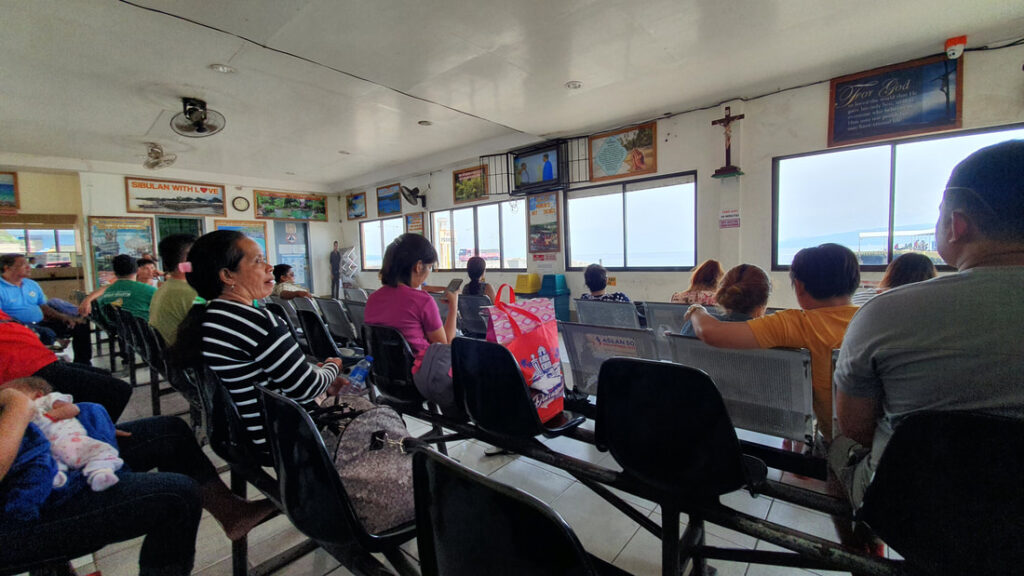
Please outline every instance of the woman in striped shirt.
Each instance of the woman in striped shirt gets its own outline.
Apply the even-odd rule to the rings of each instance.
[[[256,388],[265,387],[294,400],[308,409],[316,406],[315,399],[337,381],[336,391],[345,380],[339,377],[342,364],[340,358],[330,358],[319,365],[308,362],[285,324],[273,314],[258,306],[258,301],[270,295],[274,287],[273,268],[266,261],[257,243],[236,231],[219,230],[200,237],[191,248],[189,255],[192,271],[187,273],[188,281],[209,304],[198,319],[198,331],[193,318],[192,327],[183,328],[194,335],[188,340],[192,346],[200,346],[203,361],[217,374],[228,389],[242,419],[250,439],[266,455],[267,463],[271,462],[263,425],[262,410]]]

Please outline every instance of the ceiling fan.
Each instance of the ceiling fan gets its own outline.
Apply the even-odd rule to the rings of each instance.
[[[145,144],[148,148],[147,157],[142,164],[145,168],[154,170],[171,166],[176,161],[177,155],[165,153],[161,145],[153,142],[149,142]]]
[[[208,109],[205,101],[196,98],[182,97],[183,111],[175,115],[169,123],[173,131],[180,135],[193,138],[206,137],[218,133],[225,127],[226,121],[222,114],[212,109]]]
[[[426,208],[426,193],[421,193],[418,187],[410,188],[405,186],[401,186],[401,192],[406,201],[413,205],[421,204],[424,209]]]

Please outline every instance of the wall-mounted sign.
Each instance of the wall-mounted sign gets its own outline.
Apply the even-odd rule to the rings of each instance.
[[[657,172],[656,121],[641,125],[595,135],[589,137],[590,180],[594,182]]]
[[[265,222],[250,221],[242,220],[227,220],[215,219],[214,224],[215,230],[232,230],[239,231],[256,242],[259,246],[264,256],[270,258],[267,254],[267,248],[266,239],[267,235]]]
[[[424,235],[424,212],[419,212],[417,213],[409,214],[405,215],[405,233],[413,233],[421,235]]]
[[[223,186],[211,184],[125,177],[126,199],[127,203],[126,211],[131,213],[226,216],[225,200],[225,191]]]
[[[326,196],[314,194],[299,194],[254,190],[256,218],[265,219],[315,221],[326,222],[328,217]]]
[[[528,197],[529,213],[528,211],[529,253],[537,253],[559,252],[560,248],[559,223],[557,191],[532,195]]]
[[[112,283],[115,279],[112,262],[113,258],[120,254],[126,254],[135,258],[142,258],[144,254],[154,254],[153,227],[153,219],[148,217],[102,217],[90,216],[88,220],[90,251],[92,255],[94,284],[98,287]]]
[[[830,95],[828,147],[942,130],[960,128],[962,113],[963,59],[950,60],[944,55],[940,55],[837,78],[831,80]]]

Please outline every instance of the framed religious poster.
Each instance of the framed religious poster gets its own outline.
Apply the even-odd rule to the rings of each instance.
[[[424,212],[416,212],[418,213],[408,214],[405,217],[405,229],[406,233],[415,233],[420,235],[424,235]]]
[[[346,198],[346,214],[348,220],[357,220],[366,218],[366,192],[360,192],[347,195]]]
[[[217,216],[226,216],[225,197],[225,190],[223,186],[211,184],[140,178],[125,177],[127,212],[136,213]]]
[[[401,213],[402,209],[401,204],[401,187],[399,183],[389,185],[376,188],[377,198],[377,208],[378,216]]]
[[[556,252],[560,251],[559,217],[557,192],[546,192],[532,195],[528,197],[528,248],[530,253],[541,253]]]
[[[656,122],[650,122],[642,125],[589,136],[590,180],[594,182],[619,178],[628,177],[657,172]]]
[[[266,222],[262,222],[241,220],[230,220],[214,219],[214,226],[216,230],[231,230],[240,231],[259,245],[264,256],[267,257],[267,248],[266,239],[267,235],[266,228]]]
[[[326,196],[315,194],[299,194],[254,190],[255,206],[255,218],[262,219],[311,221],[326,222],[328,217]]]
[[[944,54],[832,79],[830,88],[828,143],[830,147],[957,128],[962,126],[963,58],[949,60]]]
[[[112,262],[114,257],[120,254],[127,254],[135,258],[142,258],[144,254],[154,254],[153,220],[149,217],[106,217],[88,216],[89,238],[95,288],[112,283],[115,279]]]

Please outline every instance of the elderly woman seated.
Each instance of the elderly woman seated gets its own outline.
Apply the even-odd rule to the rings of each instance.
[[[591,264],[586,269],[584,273],[585,282],[590,292],[582,294],[580,300],[592,300],[622,302],[630,302],[628,296],[621,292],[606,292],[606,287],[608,282],[606,269],[602,266],[598,264]]]
[[[295,284],[295,275],[293,267],[287,264],[278,264],[273,267],[273,275],[275,284],[271,293],[285,300],[290,300],[299,297],[311,297],[311,293],[300,286]]]

